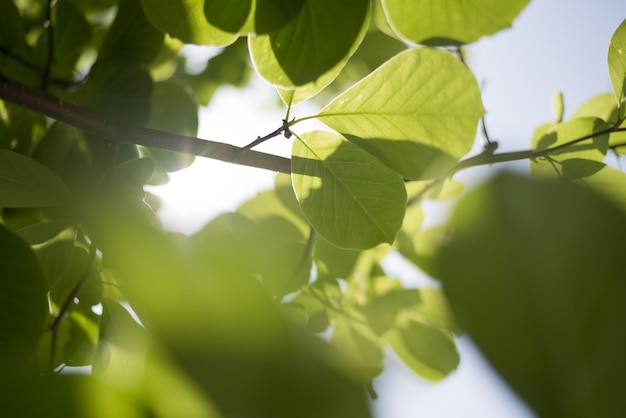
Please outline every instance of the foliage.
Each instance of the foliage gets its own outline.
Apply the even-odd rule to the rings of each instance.
[[[555,97],[556,122],[538,127],[529,151],[495,154],[496,144],[488,141],[483,152],[467,158],[484,111],[477,82],[463,61],[461,46],[508,27],[529,1],[430,2],[426,1],[220,0],[11,0],[0,2],[0,301],[1,409],[6,416],[368,417],[367,389],[375,397],[371,381],[382,371],[385,350],[392,349],[416,374],[433,381],[442,379],[459,365],[455,336],[467,330],[496,369],[539,415],[555,417],[618,416],[624,409],[626,335],[623,326],[626,286],[620,255],[626,238],[626,174],[604,162],[607,152],[626,150],[626,20],[616,31],[607,52],[612,93],[594,97],[566,121],[562,120],[562,97]],[[169,172],[187,168],[195,155],[279,171],[274,189],[260,193],[233,212],[220,215],[191,237],[164,231],[155,214],[156,200],[144,192],[144,185],[166,183]],[[198,105],[207,105],[219,86],[247,84],[252,69],[275,88],[287,106],[285,118],[275,131],[242,148],[196,138]],[[468,194],[453,176],[463,168],[522,159],[530,160],[530,178],[502,174]],[[385,272],[383,260],[391,251],[400,254],[443,285],[436,288],[411,288]],[[454,198],[462,195],[448,224],[425,228],[421,202]],[[280,135],[294,139],[291,160],[251,150],[256,144]],[[292,105],[344,89],[316,114],[291,120]],[[212,46],[206,68],[196,72],[186,68],[185,44]],[[332,131],[297,132],[300,122],[316,118]],[[89,375],[67,373],[77,366],[90,366]]]

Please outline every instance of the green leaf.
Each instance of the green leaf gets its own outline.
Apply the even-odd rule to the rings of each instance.
[[[39,207],[56,206],[66,203],[69,198],[69,191],[63,182],[51,171],[34,160],[21,154],[0,148],[0,207]]]
[[[432,277],[437,277],[435,261],[436,251],[445,237],[444,230],[445,226],[438,226],[416,231],[410,221],[404,225],[398,234],[396,242],[400,253],[407,259],[417,266],[428,275]]]
[[[537,131],[532,141],[533,150],[543,150],[558,147],[597,132],[606,130],[610,127],[601,119],[590,117],[586,118],[579,118],[558,124],[543,125]],[[551,177],[556,168],[556,163],[572,158],[579,158],[600,161],[604,159],[608,146],[609,135],[605,134],[592,137],[557,150],[544,157],[535,158],[530,160],[531,175],[539,177]]]
[[[67,1],[57,3],[53,9],[55,19],[53,21],[54,29],[54,58],[52,61],[52,71],[54,76],[63,79],[71,79],[75,77],[76,66],[82,54],[83,54],[91,39],[91,27],[77,4]]]
[[[320,121],[344,135],[348,139],[371,153],[406,178],[423,179],[438,175],[450,168],[469,151],[473,143],[477,124],[484,112],[477,83],[469,70],[449,53],[427,48],[407,50],[393,58],[327,105],[317,116]]]
[[[221,30],[207,21],[204,11],[204,0],[178,0],[173,2],[169,0],[141,0],[146,16],[151,23],[156,27],[167,33],[171,36],[177,38],[186,43],[190,43],[217,46],[226,46],[234,42],[238,37],[238,35]]]
[[[48,308],[46,296],[47,289],[43,273],[35,255],[28,245],[16,235],[0,224],[0,248],[2,252],[0,259],[0,321],[1,330],[0,335],[0,365],[4,376],[11,376],[12,372],[24,373],[31,364],[36,353],[39,340],[44,332]]]
[[[458,197],[464,191],[464,184],[457,180],[451,178],[447,178],[444,180],[438,179],[427,181],[414,181],[406,183],[408,199],[411,201],[419,202],[425,199],[432,199],[440,201],[446,201]]]
[[[163,48],[164,34],[153,26],[146,17],[145,10],[139,0],[121,0],[117,14],[102,43],[95,66],[92,71],[98,66],[119,66],[126,69],[145,66],[153,62]]]
[[[608,123],[616,123],[618,120],[617,106],[613,95],[609,93],[604,93],[593,97],[581,105],[572,116],[572,119],[578,118],[591,117],[599,118]]]
[[[400,315],[395,326],[385,334],[385,338],[398,356],[414,371],[425,379],[433,381],[441,380],[456,368],[459,362],[459,357],[452,334],[440,328],[432,326],[407,315]]]
[[[99,326],[99,316],[90,311],[85,312],[73,310],[64,321],[61,326],[67,328],[68,335],[68,339],[62,348],[61,357],[62,363],[74,367],[91,365],[95,355],[98,342]]]
[[[382,371],[383,352],[381,343],[378,337],[367,324],[363,322],[363,318],[353,320],[340,314],[334,321],[334,329],[332,337],[332,344],[343,358],[342,364],[349,374],[360,380],[369,381]],[[356,315],[352,311],[349,315]]]
[[[443,2],[434,2],[423,0],[404,1],[400,0],[381,0],[388,20],[394,31],[407,41],[420,44],[433,45],[457,45],[473,42],[484,36],[493,34],[503,29],[510,27],[513,21],[531,0],[511,0],[504,2],[496,2],[489,0],[474,0],[470,2],[462,0],[451,0]]]
[[[0,45],[10,50],[18,43],[22,42],[23,32],[23,26],[21,17],[18,9],[13,1],[5,1],[0,4]]]
[[[142,358],[146,351],[146,331],[133,319],[128,310],[118,303],[109,299],[103,299],[103,311],[100,329],[100,335],[93,367],[93,374],[101,379],[115,385],[139,385],[143,376],[143,371],[146,359]]]
[[[249,47],[256,69],[263,78],[272,84],[280,87],[291,88],[313,82],[345,60],[355,51],[365,34],[369,21],[370,2],[366,0],[344,0],[339,2],[332,0],[305,0],[297,17],[280,30],[271,34],[249,37]]]
[[[313,131],[305,134],[294,143],[292,153],[292,179],[297,198],[304,214],[319,234],[335,245],[346,248],[365,249],[373,247],[381,243],[391,243],[401,225],[406,205],[406,192],[402,179],[369,154],[336,134],[322,131]]]
[[[598,161],[573,158],[557,163],[552,163],[549,170],[545,169],[541,173],[544,178],[556,180],[563,180],[573,182],[595,191],[614,203],[619,207],[626,211],[626,190],[623,188],[626,183],[626,174],[620,170],[616,169]]]
[[[26,109],[8,102],[0,101],[0,148],[7,148],[25,154],[30,154],[32,150],[33,144],[42,134],[46,128],[46,118],[41,114]]]
[[[48,221],[46,222],[34,223],[19,229],[20,230],[15,231],[18,235],[30,245],[42,244],[52,239],[71,226],[67,221]]]
[[[106,183],[105,190],[106,191],[118,197],[127,198],[134,198],[143,199],[145,195],[143,187],[154,172],[155,166],[155,161],[149,158],[140,158],[126,161],[116,166]]]
[[[323,280],[328,279],[333,280],[339,278],[345,279],[349,277],[361,252],[356,250],[340,248],[332,244],[321,236],[317,236],[315,241],[314,252],[314,257],[318,280]]]
[[[608,55],[608,61],[609,73],[611,82],[618,105],[625,99],[626,95],[626,21],[624,19],[613,35],[609,46]]]
[[[619,416],[624,409],[624,399],[620,394],[626,390],[626,364],[622,359],[626,347],[626,333],[623,321],[626,316],[626,306],[623,302],[626,295],[626,266],[623,262],[623,250],[626,245],[626,219],[623,213],[594,193],[566,183],[549,183],[503,174],[463,198],[451,216],[448,240],[440,251],[438,268],[445,292],[458,318],[491,363],[540,416],[559,417]]]
[[[155,83],[152,92],[152,108],[150,120],[146,126],[150,128],[188,136],[196,136],[198,125],[198,104],[190,88],[182,84],[170,81]]]
[[[218,28],[231,33],[250,33],[263,34],[276,32],[283,27],[299,13],[305,0],[204,0],[204,11],[208,22]]]
[[[68,230],[68,233],[64,233],[55,239],[39,247],[35,251],[39,259],[41,266],[44,271],[48,285],[51,287],[64,275],[71,261],[74,249],[74,236],[75,232]]]
[[[241,38],[221,51],[222,52],[208,60],[205,70],[196,75],[179,75],[193,90],[199,104],[206,106],[219,87],[226,85],[231,85],[237,87],[243,87],[250,80],[251,68],[249,64],[249,53],[246,40]]]
[[[363,78],[377,67],[396,54],[406,49],[406,45],[399,41],[389,37],[378,31],[368,31],[354,54],[341,61],[315,81],[293,89],[277,89],[285,104],[295,105],[309,99],[321,92],[332,83],[333,84],[327,93],[333,97],[339,92],[342,91],[357,80]]]
[[[101,280],[97,271],[91,263],[89,254],[87,250],[79,246],[75,246],[72,253],[69,261],[62,260],[66,265],[62,275],[51,287],[49,295],[51,311],[58,313],[63,305],[74,291],[79,282],[83,280],[82,286],[78,295],[79,301],[78,307],[85,311],[89,311],[93,305],[97,304],[101,301],[103,289]]]
[[[280,199],[275,191],[266,191],[245,203],[234,213],[221,215],[212,221],[191,238],[196,252],[206,259],[215,258],[245,269],[251,273],[260,275],[262,283],[271,295],[281,296],[294,291],[308,283],[311,262],[309,238],[310,228],[301,216],[293,213]]]

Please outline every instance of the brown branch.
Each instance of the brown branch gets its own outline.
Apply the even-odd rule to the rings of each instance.
[[[233,145],[155,130],[108,119],[95,113],[69,103],[43,92],[12,81],[0,74],[0,98],[11,102],[88,132],[110,142],[123,143],[130,143],[199,156],[236,164],[266,169],[289,174],[291,170],[291,164],[289,159],[274,155],[241,148]]]

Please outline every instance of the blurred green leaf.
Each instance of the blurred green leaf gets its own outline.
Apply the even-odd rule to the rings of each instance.
[[[48,285],[51,287],[64,275],[70,263],[74,249],[74,237],[71,230],[68,234],[63,234],[50,242],[36,248],[35,253],[36,253],[47,280]]]
[[[369,23],[370,1],[362,0],[346,0],[339,2],[331,0],[305,0],[297,16],[279,31],[269,34],[249,37],[250,52],[258,73],[266,80],[275,86],[290,88],[307,84],[315,81],[352,54],[361,42]]]
[[[218,46],[225,46],[234,42],[238,37],[238,35],[221,30],[208,22],[204,13],[204,0],[181,0],[174,2],[167,0],[141,0],[146,16],[154,26],[173,37],[177,38],[186,43],[191,43]]]
[[[3,411],[10,416],[38,417],[49,416],[72,418],[82,418],[86,417],[101,418],[118,417],[139,418],[145,416],[145,410],[136,397],[115,389],[99,380],[90,376],[77,374],[56,374],[33,379],[25,379],[14,381],[4,380],[0,381],[0,402],[3,406]]]
[[[470,150],[474,140],[477,123],[484,112],[477,83],[469,70],[449,53],[426,48],[408,50],[397,55],[330,103],[317,115],[318,119],[356,144],[371,153],[406,178],[423,179],[438,175],[448,169]]]
[[[623,105],[622,103],[626,97],[626,20],[624,20],[616,30],[612,37],[608,51],[608,63],[610,79],[614,92],[615,98],[619,106]]]
[[[52,239],[71,226],[71,225],[64,221],[48,221],[46,222],[36,223],[26,226],[15,231],[18,235],[30,245],[42,244]]]
[[[347,369],[349,373],[359,380],[368,381],[372,379],[382,371],[383,352],[381,343],[378,337],[366,323],[363,318],[350,318],[344,315],[339,315],[334,321],[334,330],[332,336],[332,343],[339,353],[343,357],[342,366]],[[350,312],[349,315],[356,315],[356,312]]]
[[[621,258],[626,241],[626,221],[624,214],[596,194],[566,183],[559,184],[535,181],[506,174],[502,174],[469,194],[459,203],[452,216],[449,236],[438,257],[440,276],[447,296],[460,320],[491,363],[540,416],[571,417],[619,416],[626,406],[621,395],[626,388],[626,364],[621,357],[626,345],[623,320],[626,316],[623,300],[626,295],[626,271]]]
[[[93,363],[93,375],[117,387],[133,390],[138,390],[143,386],[144,378],[144,370],[146,366],[147,344],[147,333],[132,317],[128,310],[116,301],[105,298],[103,302],[103,310],[96,356]]]
[[[116,166],[107,180],[104,191],[110,193],[110,197],[114,196],[118,198],[143,199],[145,195],[143,187],[148,181],[154,172],[155,166],[154,160],[147,158],[141,158],[126,161]]]
[[[510,27],[513,21],[530,1],[528,0],[510,0],[506,2],[495,2],[488,0],[480,0],[469,3],[462,0],[454,0],[443,2],[433,2],[422,0],[407,1],[399,0],[381,0],[388,20],[393,30],[406,40],[417,44],[436,45],[455,45],[473,42],[484,36],[493,34],[503,29]]]
[[[427,324],[408,315],[400,315],[397,320],[395,326],[385,334],[385,338],[395,352],[404,362],[409,367],[423,378],[434,381],[440,380],[457,368],[459,361],[459,356],[451,333],[440,328]]]
[[[194,235],[191,242],[197,253],[207,257],[215,257],[245,269],[252,274],[259,274],[264,286],[271,295],[280,296],[297,290],[308,282],[311,263],[311,250],[309,242],[310,229],[303,219],[295,215],[284,206],[274,191],[267,191],[246,202],[234,213],[221,215],[205,226],[201,231]]]
[[[222,52],[209,59],[206,67],[201,73],[193,75],[185,74],[178,74],[177,77],[180,78],[191,87],[196,97],[199,104],[205,106],[209,103],[214,93],[221,87],[227,85],[231,85],[237,87],[243,87],[249,82],[251,71],[249,53],[245,38],[242,38],[222,50]]]
[[[12,151],[0,149],[0,206],[9,207],[41,207],[61,205],[67,202],[70,197],[69,191],[63,182],[51,171],[33,159]]]
[[[69,335],[67,341],[61,349],[61,358],[63,363],[71,367],[88,366],[92,365],[96,351],[98,342],[99,326],[99,316],[90,311],[86,312],[73,310],[69,314],[64,320],[61,327],[67,327]]]
[[[0,148],[10,149],[28,155],[32,152],[33,145],[36,141],[43,133],[46,128],[46,120],[44,116],[8,102],[0,101]]]
[[[76,66],[81,56],[84,52],[91,39],[91,27],[89,23],[78,5],[70,1],[60,1],[52,8],[54,15],[53,23],[54,27],[54,58],[52,61],[52,75],[61,79],[70,80],[76,77],[77,71]]]
[[[316,231],[332,243],[344,248],[367,249],[384,242],[392,243],[402,221],[406,203],[406,192],[401,178],[382,164],[371,155],[336,134],[322,131],[313,131],[305,134],[294,143],[292,153],[292,174],[294,189],[303,212]]]
[[[0,225],[0,248],[2,252],[0,259],[0,320],[1,327],[0,338],[0,364],[4,376],[10,378],[15,373],[23,374],[32,366],[38,343],[44,332],[47,315],[48,305],[46,298],[47,287],[45,283],[45,279],[36,256],[27,244],[15,234],[6,229],[5,225]]]

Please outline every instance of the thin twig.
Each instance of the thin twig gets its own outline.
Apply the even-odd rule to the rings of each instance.
[[[283,133],[286,138],[288,138],[292,135],[289,129],[290,124],[287,119],[283,119],[283,123],[280,128],[277,129],[269,134],[262,137],[257,137],[257,139],[243,147],[243,149],[249,150],[272,138],[276,137]]]

